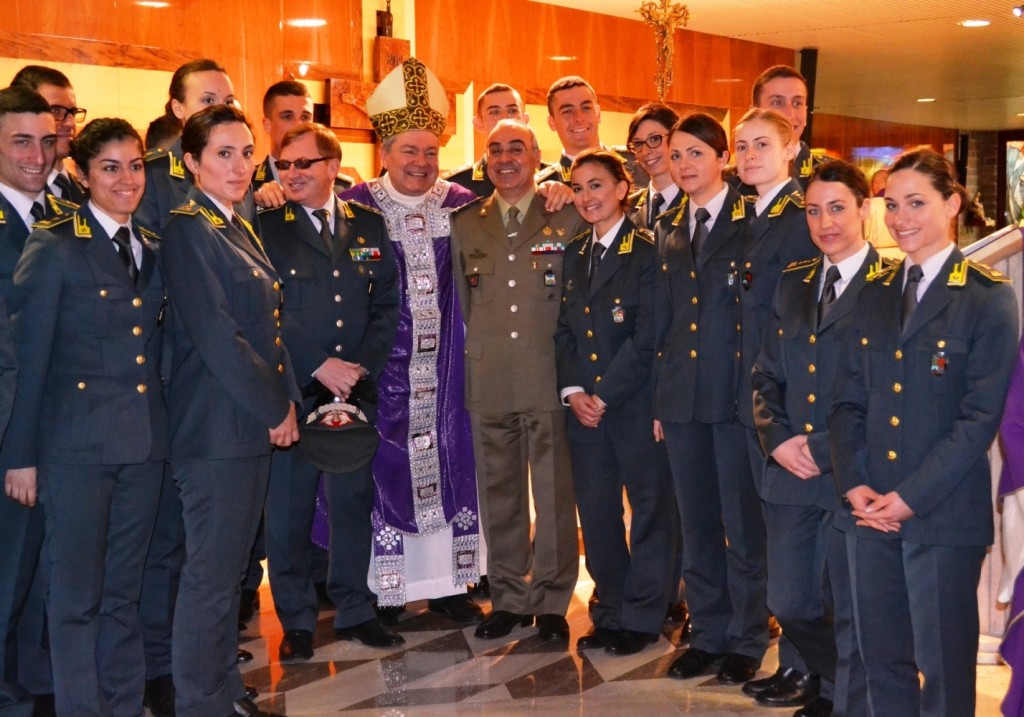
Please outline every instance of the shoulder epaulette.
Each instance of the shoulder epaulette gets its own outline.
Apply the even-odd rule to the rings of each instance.
[[[343,185],[346,189],[354,186],[356,182],[354,178],[346,174],[339,172],[336,176],[334,181],[336,185]]]
[[[987,281],[994,284],[1001,283],[1011,283],[1010,278],[982,263],[971,260],[967,260],[967,267]],[[950,274],[950,282],[952,286],[953,273]],[[958,263],[957,267],[962,266]]]
[[[794,261],[788,264],[783,270],[785,272],[797,271],[815,266],[821,261],[821,256],[809,259]]]
[[[193,216],[198,215],[202,207],[192,199],[190,199],[185,203],[169,211],[172,214],[179,214]]]
[[[453,214],[459,214],[463,212],[470,207],[475,207],[479,205],[487,197],[476,197],[468,202],[454,209]],[[481,215],[486,215],[486,212],[481,212]],[[497,205],[495,202],[495,208]]]
[[[637,236],[649,244],[654,245],[655,243],[655,236],[653,232],[649,229],[645,228],[637,227],[635,231]]]
[[[799,209],[805,208],[803,193],[799,189],[794,191],[779,197],[768,211],[768,217],[772,218],[780,215],[787,204],[791,203]]]
[[[155,148],[145,152],[143,160],[147,162],[160,158],[168,154],[167,149],[163,148]]]
[[[581,240],[588,239],[592,233],[592,229],[587,229],[570,239],[568,243],[570,245],[576,242]]]
[[[140,235],[150,241],[155,242],[159,242],[162,238],[157,234],[143,226],[136,225],[136,229]]]
[[[378,209],[362,203],[350,199],[348,200],[343,200],[342,204],[352,207],[358,208],[358,209],[375,215],[382,216],[382,214]]]
[[[902,262],[896,262],[887,265],[883,262],[878,262],[870,267],[868,272],[865,276],[865,282],[873,282],[881,279],[888,286],[892,279],[898,272]]]
[[[30,228],[48,230],[52,229],[73,219],[73,214],[67,214],[56,217],[50,219],[46,219],[32,224]]]
[[[558,165],[549,165],[549,166],[538,171],[534,176],[535,182],[539,184],[546,181],[551,181],[557,174],[559,169]]]
[[[52,211],[59,215],[70,214],[78,210],[81,207],[77,203],[57,197],[51,194],[47,194],[46,196],[49,201]]]
[[[442,179],[449,180],[453,177],[457,175],[470,170],[474,167],[474,163],[470,163],[449,171],[442,175]]]

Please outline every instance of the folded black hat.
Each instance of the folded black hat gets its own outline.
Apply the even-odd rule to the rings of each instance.
[[[317,396],[317,406],[299,423],[300,439],[295,449],[307,460],[320,470],[330,473],[348,473],[365,466],[373,457],[379,443],[379,435],[374,425],[367,421],[363,408],[376,403],[376,387],[371,377],[365,377],[356,384],[347,401],[341,401],[324,389],[303,392]]]

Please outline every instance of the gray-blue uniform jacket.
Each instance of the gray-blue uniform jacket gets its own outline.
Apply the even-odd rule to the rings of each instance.
[[[849,524],[846,529],[865,537],[934,545],[987,546],[993,541],[992,488],[987,451],[997,431],[1017,352],[1018,306],[1007,279],[987,267],[966,260],[955,248],[938,275],[929,285],[904,331],[900,328],[900,312],[905,263],[873,277],[861,292],[856,321],[850,332],[837,379],[836,397],[828,423],[837,484],[841,495],[862,484],[884,494],[895,490],[916,515],[904,522],[899,533],[885,533]]]
[[[870,245],[864,262],[828,311],[824,321],[818,324],[818,303],[824,261],[821,257],[794,263],[785,268],[773,305],[773,311],[752,376],[754,391],[754,418],[766,459],[765,471],[761,483],[761,498],[780,505],[814,505],[835,512],[839,507],[834,480],[827,423],[837,368],[845,343],[845,336],[856,315],[858,297],[865,284],[865,277],[879,273],[886,266]],[[807,436],[809,450],[822,475],[804,480],[791,474],[769,456],[782,444],[800,433]]]
[[[193,187],[186,203],[172,211],[172,218],[164,231],[163,253],[172,322],[172,362],[168,377],[168,409],[172,427],[170,460],[252,457],[271,454],[268,429],[278,426],[287,416],[290,402],[302,403],[280,327],[282,295],[279,278],[250,225],[244,225],[245,233],[228,220],[204,193]]]
[[[631,441],[648,440],[651,434],[651,370],[654,341],[654,287],[656,256],[653,236],[649,231],[637,228],[626,218],[611,245],[606,251],[592,282],[588,281],[593,229],[576,236],[566,248],[563,261],[562,301],[555,335],[558,389],[579,385],[589,394],[597,394],[609,407],[597,429],[585,429],[569,411],[569,439],[584,442],[599,442],[615,438]]]
[[[161,347],[167,296],[158,263],[157,235],[133,222],[133,232],[144,248],[137,281],[134,285],[111,240],[86,204],[71,216],[40,223],[29,238],[15,274],[14,333],[21,367],[15,406],[16,420],[10,424],[7,445],[9,467],[27,467],[41,464],[124,465],[164,459],[167,455],[168,426],[160,376]]]

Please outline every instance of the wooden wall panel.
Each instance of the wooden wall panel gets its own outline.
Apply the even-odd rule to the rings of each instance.
[[[811,145],[825,150],[830,154],[851,160],[854,147],[895,147],[910,148],[920,145],[930,145],[939,152],[947,145],[956,145],[958,131],[953,129],[921,126],[871,120],[820,113],[814,113],[814,134]]]

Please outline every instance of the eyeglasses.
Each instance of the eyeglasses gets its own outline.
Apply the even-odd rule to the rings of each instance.
[[[527,145],[517,142],[506,147],[496,144],[488,146],[487,151],[488,158],[496,159],[500,158],[503,154],[507,154],[513,157],[518,158],[524,156],[527,151]]]
[[[645,139],[638,139],[627,142],[627,146],[632,152],[637,152],[645,146],[652,149],[659,147],[667,135],[668,134],[657,134],[649,136]]]
[[[83,108],[71,107],[67,107],[59,105],[50,105],[50,111],[57,122],[63,122],[69,115],[73,116],[75,123],[80,124],[84,122],[87,114],[87,110]]]
[[[285,160],[276,160],[275,162],[276,168],[280,171],[287,171],[294,165],[297,169],[304,170],[309,168],[314,164],[331,159],[328,157],[320,157],[315,159],[311,159],[301,158],[293,161]]]

